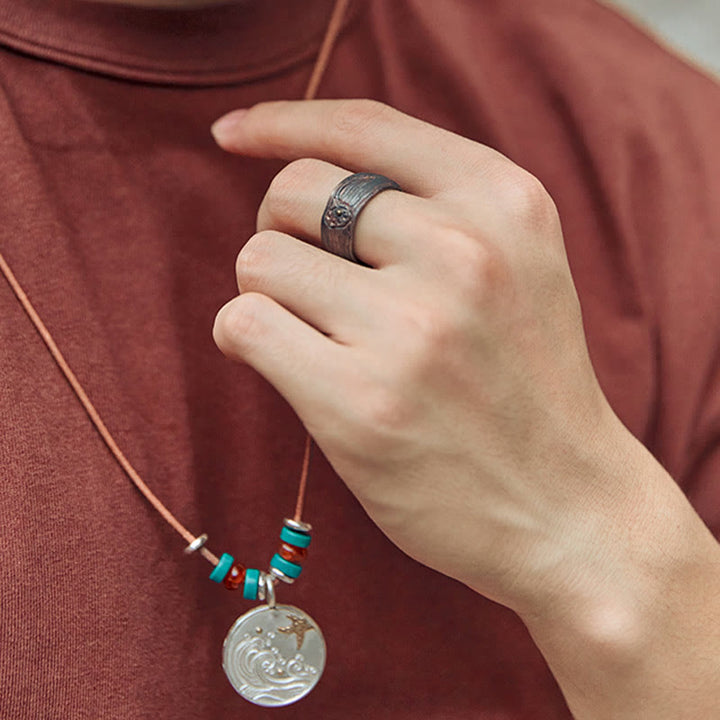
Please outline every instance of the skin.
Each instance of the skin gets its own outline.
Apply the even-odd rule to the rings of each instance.
[[[548,662],[577,720],[707,720],[716,715],[720,684],[720,548],[671,478],[623,426],[603,396],[588,357],[579,305],[565,255],[561,228],[553,202],[536,179],[493,150],[367,101],[267,103],[229,116],[213,130],[220,145],[233,153],[292,161],[273,181],[259,210],[257,231],[239,254],[236,266],[239,294],[218,313],[213,334],[222,352],[257,369],[287,398],[339,474],[389,538],[411,556],[518,612]],[[361,170],[385,173],[399,182],[406,192],[384,192],[366,207],[357,226],[355,253],[371,267],[356,266],[318,249],[318,221],[332,188],[348,173]],[[134,6],[189,9],[226,4],[226,0],[94,0]]]
[[[546,658],[577,720],[707,720],[715,715],[720,694],[720,548],[673,480],[621,423],[603,395],[588,356],[579,304],[566,258],[561,227],[554,204],[538,180],[495,151],[371,101],[270,102],[228,115],[212,128],[221,148],[244,155],[292,161],[273,180],[258,212],[257,232],[240,251],[235,268],[239,292],[217,315],[213,336],[225,355],[254,367],[285,396],[336,470],[381,529],[410,556],[518,612]],[[353,171],[379,172],[395,179],[405,192],[387,191],[370,201],[357,224],[355,252],[369,267],[354,264],[319,249],[319,219],[334,185]]]

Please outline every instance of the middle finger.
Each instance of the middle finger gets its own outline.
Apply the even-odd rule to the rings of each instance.
[[[378,271],[349,262],[289,235],[275,230],[264,230],[251,237],[238,255],[236,266],[239,293],[254,292],[268,296],[308,324],[340,344],[353,345],[363,341],[376,330],[377,318],[382,316],[388,301],[386,283],[381,282]]]

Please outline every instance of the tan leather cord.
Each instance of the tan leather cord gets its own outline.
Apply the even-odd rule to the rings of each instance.
[[[306,436],[305,450],[301,474],[294,518],[297,522],[301,522],[302,515],[306,491],[312,440],[309,432]]]
[[[0,253],[0,269],[62,372],[107,446],[132,482],[157,511],[183,538],[189,544],[196,538],[165,506],[150,489],[119,447],[76,376],[70,367],[46,326],[32,304],[1,252]],[[349,0],[336,0],[328,24],[323,41],[303,99],[313,99],[316,95],[336,40],[340,31]],[[309,433],[306,438],[305,449],[294,519],[301,521],[307,482],[312,441]],[[213,565],[218,564],[218,557],[205,547],[197,551]]]
[[[336,0],[316,62],[305,92],[303,99],[308,100],[315,98],[322,78],[326,69],[337,38],[342,27],[342,22],[347,10],[350,0]]]

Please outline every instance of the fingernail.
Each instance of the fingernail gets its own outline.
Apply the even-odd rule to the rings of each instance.
[[[232,136],[239,126],[248,111],[247,109],[238,109],[227,114],[215,121],[211,127],[211,132],[216,141],[221,145]]]

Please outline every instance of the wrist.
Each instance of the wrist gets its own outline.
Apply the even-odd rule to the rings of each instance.
[[[623,460],[625,482],[631,490],[624,496],[620,492],[611,503],[613,512],[588,513],[584,548],[576,553],[575,561],[546,586],[544,595],[518,611],[561,686],[576,718],[676,718],[681,707],[686,711],[696,701],[699,714],[682,717],[703,717],[707,695],[699,686],[715,687],[720,680],[720,634],[716,629],[720,620],[720,552],[718,545],[672,479],[638,442],[634,450],[616,455]],[[684,692],[677,692],[676,682],[687,683]]]
[[[686,507],[687,502],[671,478],[643,446],[636,440],[607,406],[600,421],[554,451],[559,460],[551,469],[552,495],[545,491],[546,506],[530,526],[524,538],[521,525],[518,540],[504,543],[502,549],[505,565],[499,582],[490,584],[485,576],[464,578],[467,584],[518,613],[526,622],[581,612],[583,607],[601,602],[598,592],[605,590],[614,598],[620,586],[630,589],[643,580],[643,573],[635,566],[647,554],[667,546],[667,540],[661,536],[669,530],[663,520],[670,507]],[[656,562],[649,556],[646,561],[649,568]]]
[[[680,526],[687,524],[703,526],[677,485],[660,464],[608,408],[590,436],[586,433],[575,452],[579,459],[570,464],[572,477],[557,479],[558,485],[562,489],[564,506],[558,506],[547,540],[538,544],[524,568],[530,577],[522,585],[526,592],[512,608],[524,619],[566,617],[618,599],[645,596],[652,586],[673,570],[676,556],[682,558],[687,554],[687,543]]]

